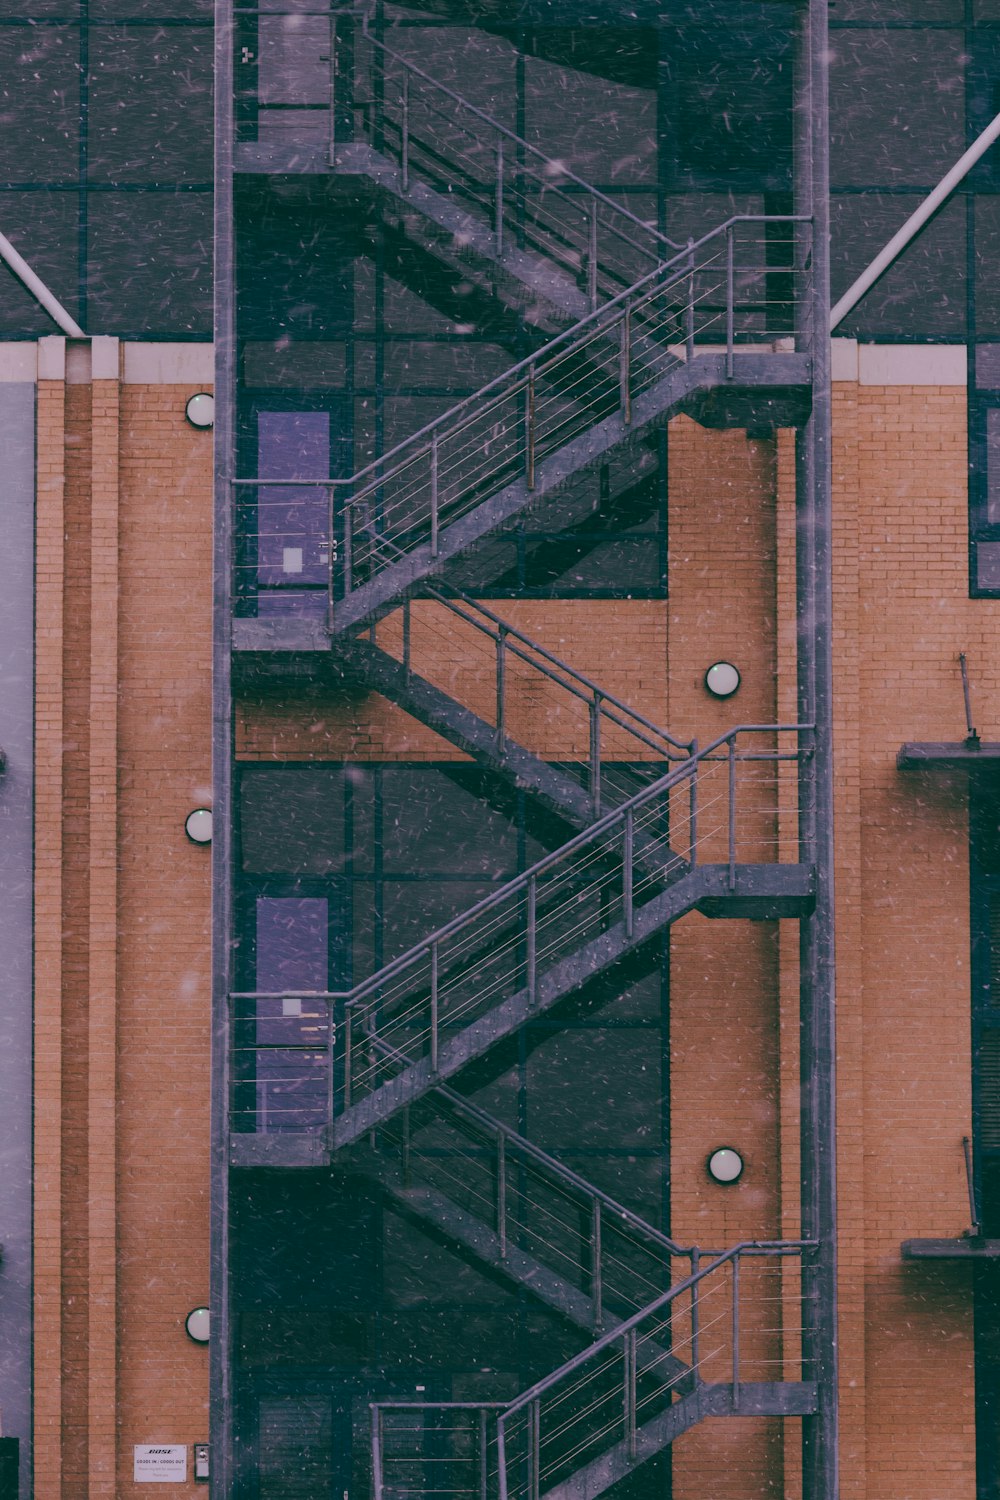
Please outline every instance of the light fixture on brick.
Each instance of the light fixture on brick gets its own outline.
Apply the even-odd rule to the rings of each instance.
[[[704,686],[715,698],[724,699],[731,697],[739,688],[741,681],[741,674],[734,665],[726,661],[717,661],[710,666],[705,673]]]
[[[212,810],[200,806],[189,813],[185,821],[185,831],[189,839],[195,844],[206,845],[211,842],[213,831],[213,819]]]
[[[707,1159],[707,1170],[714,1181],[723,1185],[729,1185],[738,1181],[744,1171],[744,1161],[740,1153],[731,1147],[723,1146],[713,1150]]]
[[[185,1321],[185,1328],[188,1335],[194,1342],[201,1344],[207,1344],[210,1336],[210,1310],[203,1305],[190,1310]]]
[[[185,414],[190,424],[199,429],[208,429],[214,425],[214,396],[206,392],[200,392],[191,396],[186,403]]]

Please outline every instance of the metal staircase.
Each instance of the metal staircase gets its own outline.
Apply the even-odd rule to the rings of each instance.
[[[815,1247],[804,1241],[743,1242],[718,1255],[690,1254],[690,1265],[673,1286],[510,1402],[379,1402],[372,1405],[373,1488],[376,1499],[446,1493],[476,1494],[489,1500],[577,1500],[603,1494],[706,1417],[805,1416],[817,1410],[817,1390],[803,1366],[794,1290],[801,1259]]]
[[[795,918],[811,911],[816,891],[811,849],[788,837],[814,753],[811,725],[742,725],[704,748],[677,740],[458,587],[489,572],[496,544],[512,521],[543,508],[553,530],[570,528],[593,510],[595,471],[615,472],[610,494],[624,493],[649,464],[649,436],[679,412],[712,426],[797,425],[809,415],[811,366],[801,335],[797,288],[808,273],[809,219],[739,215],[680,247],[362,29],[316,15],[295,18],[300,46],[329,37],[304,96],[284,100],[252,90],[235,152],[238,173],[325,176],[369,207],[395,235],[499,303],[527,357],[350,477],[297,475],[232,479],[239,535],[232,646],[246,667],[303,656],[318,679],[362,682],[534,797],[562,831],[560,847],[346,992],[232,993],[229,1140],[233,1167],[333,1168],[363,1175],[407,1214],[592,1340],[584,1350],[508,1403],[377,1402],[371,1407],[374,1500],[470,1492],[485,1500],[586,1500],[604,1493],[707,1416],[804,1416],[818,1411],[815,1381],[799,1346],[800,1271],[812,1241],[745,1242],[717,1254],[677,1244],[460,1093],[466,1069],[538,1016],[563,1013],[693,909],[712,917]],[[277,615],[261,610],[260,544],[269,507],[283,517],[282,543],[316,548],[326,570],[308,609]],[[558,762],[539,749],[535,705],[543,701],[562,748]],[[457,702],[453,665],[486,692]]]

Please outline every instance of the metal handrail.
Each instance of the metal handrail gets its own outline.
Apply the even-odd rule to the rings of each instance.
[[[369,15],[364,15],[361,31],[368,43],[400,63],[403,67],[478,119],[493,132],[512,142],[518,150],[542,162],[552,175],[572,182],[654,239],[675,250],[682,247],[664,233],[640,219],[560,162],[555,161],[529,142],[448,87],[426,73],[416,64],[371,34]],[[548,189],[558,192],[558,185]]]
[[[381,471],[386,464],[415,444],[422,443],[424,452],[429,451],[429,438],[480,404],[512,378],[526,376],[531,369],[542,370],[555,352],[572,353],[585,342],[585,336],[602,329],[613,310],[621,311],[630,300],[647,289],[666,271],[691,274],[690,257],[705,246],[742,224],[810,224],[810,215],[741,215],[731,216],[613,298],[570,328],[555,336],[535,353],[526,357],[467,396],[349,477],[301,478],[278,479],[248,476],[234,477],[228,482],[235,487],[264,486],[271,488],[286,486],[323,489],[353,487]],[[774,267],[775,271],[791,273],[792,267]],[[383,471],[381,480],[392,476]]]
[[[526,891],[530,885],[569,855],[600,840],[605,833],[624,824],[629,815],[691,776],[699,765],[707,761],[728,759],[715,754],[723,747],[730,747],[739,734],[810,734],[814,726],[810,724],[740,724],[696,752],[685,761],[555,850],[544,855],[530,867],[440,927],[385,966],[347,991],[318,991],[298,988],[281,991],[255,991],[233,992],[232,999],[252,1000],[292,998],[296,997],[350,1002],[362,1000],[430,950],[515,894]],[[800,760],[804,752],[800,750],[794,753],[763,756],[769,761]],[[735,755],[736,760],[758,758]]]
[[[470,1429],[461,1423],[441,1430],[444,1437],[458,1435],[451,1449],[430,1462],[457,1462],[472,1465],[472,1483],[461,1492],[509,1500],[508,1466],[515,1462],[524,1477],[521,1486],[530,1500],[539,1500],[544,1491],[543,1446],[569,1438],[569,1450],[548,1460],[550,1467],[586,1463],[583,1454],[590,1445],[600,1452],[624,1442],[633,1461],[637,1457],[642,1408],[655,1399],[658,1409],[669,1408],[674,1393],[695,1395],[703,1383],[699,1293],[704,1283],[727,1265],[732,1265],[729,1379],[737,1412],[742,1381],[743,1295],[739,1271],[743,1258],[801,1258],[819,1247],[813,1239],[744,1240],[720,1253],[691,1250],[692,1272],[509,1402],[479,1401],[389,1400],[370,1403],[375,1500],[385,1500],[385,1462],[407,1465],[406,1486],[410,1496],[433,1492],[415,1484],[412,1466],[425,1462],[424,1440],[427,1419],[438,1413],[467,1416],[473,1424]],[[665,1313],[669,1323],[675,1305],[688,1296],[686,1342],[690,1361],[668,1376],[664,1367],[655,1398],[641,1386],[639,1377],[655,1375],[673,1341],[657,1342],[663,1323],[643,1334],[643,1324]],[[542,1437],[543,1399],[555,1392],[548,1409],[555,1419],[555,1428]],[[593,1422],[594,1406],[611,1401],[613,1416],[600,1427]],[[512,1457],[509,1423],[523,1417],[522,1440]],[[401,1436],[410,1442],[402,1453],[386,1452],[386,1439]],[[404,1415],[405,1425],[395,1432],[386,1426],[394,1414]],[[405,1414],[426,1414],[415,1433]],[[576,1416],[566,1403],[574,1394],[584,1405]],[[582,1441],[573,1431],[581,1420],[587,1427]],[[796,1329],[767,1329],[773,1333],[796,1334]],[[639,1357],[640,1345],[645,1347],[646,1364]],[[598,1380],[596,1393],[587,1383]]]

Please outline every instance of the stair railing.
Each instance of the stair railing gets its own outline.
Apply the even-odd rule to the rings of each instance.
[[[360,46],[369,50],[368,97],[360,113],[369,143],[399,167],[405,191],[414,176],[461,204],[492,233],[494,251],[499,257],[507,248],[528,249],[559,269],[583,294],[588,312],[623,290],[681,246],[572,171],[563,161],[555,160],[424,71],[414,61],[373,35],[366,17]]]
[[[780,859],[779,816],[795,817],[781,763],[797,762],[801,772],[812,750],[810,725],[746,725],[730,731],[436,931],[347,992],[243,992],[235,994],[233,1129],[260,1129],[259,1085],[275,1075],[285,1103],[270,1103],[270,1129],[316,1130],[423,1059],[434,1079],[447,1041],[518,994],[530,1014],[548,974],[617,927],[626,941],[633,937],[644,908],[674,879],[706,862],[723,868],[734,891],[739,864],[776,862]]]
[[[492,679],[487,702],[476,706],[494,727],[500,754],[509,738],[522,744],[537,741],[537,718],[540,705],[563,747],[560,768],[580,782],[590,794],[593,817],[629,798],[643,784],[658,778],[671,763],[690,757],[695,743],[679,740],[527,635],[486,605],[459,590],[427,585],[421,593],[433,603],[414,610],[410,601],[368,636],[409,671],[454,696],[453,659],[458,652],[470,679]]]
[[[597,1332],[638,1310],[670,1284],[678,1258],[690,1257],[690,1251],[485,1110],[443,1085],[428,1100],[406,1110],[378,1132],[374,1142],[377,1158],[392,1162],[403,1190],[418,1187],[442,1193],[452,1205],[491,1229],[500,1263],[525,1255],[555,1271],[560,1280],[578,1291],[589,1306],[590,1326]]]
[[[259,543],[301,547],[308,535],[286,522],[279,538],[266,529],[268,508],[286,515],[290,505],[281,492],[291,492],[297,505],[319,494],[326,498],[329,625],[334,626],[335,602],[420,548],[431,562],[440,554],[442,533],[513,483],[535,492],[542,466],[608,417],[630,424],[642,415],[642,398],[674,371],[714,349],[725,354],[725,374],[734,375],[737,354],[786,341],[794,348],[797,279],[804,273],[790,264],[794,247],[809,220],[803,216],[737,215],[716,227],[583,320],[346,479],[305,477],[233,479],[248,557],[237,565],[249,577],[256,569]],[[778,226],[787,231],[779,245]]]
[[[723,1388],[728,1413],[740,1415],[744,1388],[802,1382],[801,1320],[795,1324],[784,1264],[816,1248],[811,1240],[744,1241],[704,1263],[695,1249],[690,1273],[635,1314],[507,1403],[388,1402],[371,1404],[374,1500],[413,1500],[425,1494],[471,1494],[483,1500],[535,1500],[573,1484],[593,1463],[605,1461],[602,1489],[713,1410],[703,1392]],[[664,1374],[670,1361],[681,1361],[684,1373]]]

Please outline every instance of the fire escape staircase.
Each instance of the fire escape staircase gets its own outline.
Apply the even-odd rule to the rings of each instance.
[[[781,851],[778,830],[811,757],[809,726],[742,726],[703,749],[676,740],[455,586],[511,521],[544,504],[555,528],[572,525],[593,508],[593,470],[615,464],[622,490],[649,461],[648,434],[680,410],[712,425],[741,425],[762,411],[772,424],[800,421],[809,404],[809,361],[794,350],[794,280],[803,265],[804,220],[738,216],[682,250],[366,34],[380,77],[363,114],[368,139],[309,146],[239,145],[238,171],[325,173],[363,183],[389,226],[512,311],[532,354],[348,481],[328,479],[330,576],[326,619],[242,617],[234,621],[233,646],[242,659],[308,653],[316,671],[364,683],[533,796],[570,836],[552,853],[344,994],[234,995],[231,1158],[234,1167],[338,1167],[366,1176],[403,1211],[490,1272],[529,1293],[592,1342],[512,1403],[381,1403],[372,1408],[375,1500],[422,1494],[428,1450],[489,1500],[590,1500],[708,1415],[803,1415],[816,1410],[816,1391],[773,1318],[808,1244],[751,1242],[714,1255],[679,1245],[454,1090],[465,1070],[533,1019],[570,1004],[687,912],[765,918],[802,915],[813,902],[814,872],[798,849]],[[577,754],[559,765],[529,750],[531,683],[540,682]],[[489,709],[457,702],[447,672],[447,646],[468,662],[485,651]],[[237,481],[237,514],[253,518],[264,486],[302,491],[317,481]]]

